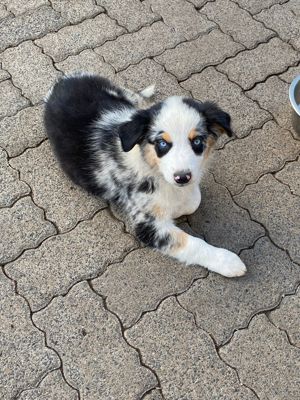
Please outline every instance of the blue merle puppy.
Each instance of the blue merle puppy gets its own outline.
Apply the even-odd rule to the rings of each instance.
[[[244,275],[246,271],[245,265],[237,255],[225,249],[215,247],[198,238],[192,236],[179,229],[172,221],[180,216],[191,214],[199,207],[201,199],[200,181],[213,146],[218,136],[225,132],[231,136],[230,116],[213,103],[208,102],[202,103],[186,97],[173,96],[146,109],[141,109],[140,105],[143,99],[151,97],[154,92],[154,87],[149,87],[138,93],[118,87],[104,77],[81,73],[66,76],[58,80],[46,98],[44,120],[48,136],[62,168],[72,181],[94,195],[99,196],[116,206],[129,216],[138,239],[147,245],[164,253],[186,264],[197,264],[228,277],[234,277]]]

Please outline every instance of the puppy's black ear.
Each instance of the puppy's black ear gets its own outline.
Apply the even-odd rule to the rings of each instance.
[[[218,137],[222,134],[227,133],[227,135],[231,137],[233,134],[231,127],[231,118],[229,114],[225,112],[214,103],[210,102],[205,102],[201,104],[203,112],[207,120],[207,127],[209,131],[214,135]]]
[[[120,125],[119,130],[119,135],[123,151],[127,152],[131,150],[135,145],[139,143],[143,140],[148,129],[150,124],[150,113],[146,110],[140,110],[135,113],[131,118],[131,120]]]

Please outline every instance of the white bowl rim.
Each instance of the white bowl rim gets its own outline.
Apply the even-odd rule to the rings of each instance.
[[[292,106],[296,113],[300,116],[300,104],[298,105],[295,99],[295,90],[298,84],[299,82],[300,84],[300,75],[299,75],[295,77],[290,86],[289,91],[289,98]]]

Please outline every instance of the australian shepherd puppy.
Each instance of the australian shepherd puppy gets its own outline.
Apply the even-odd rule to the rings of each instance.
[[[46,99],[44,119],[48,136],[62,168],[72,181],[94,195],[99,196],[121,209],[130,219],[138,239],[147,245],[186,264],[197,264],[228,277],[234,277],[244,275],[246,271],[245,265],[237,255],[225,249],[215,247],[198,238],[192,236],[179,229],[172,221],[180,216],[191,214],[198,208],[201,200],[200,182],[206,163],[217,137],[224,132],[231,136],[230,116],[213,103],[208,102],[202,103],[186,97],[173,96],[146,109],[139,109],[140,102],[153,94],[153,86],[139,93],[118,87],[103,77],[81,73],[63,77],[53,87]]]

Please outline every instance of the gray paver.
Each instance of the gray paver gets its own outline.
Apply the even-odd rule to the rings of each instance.
[[[233,2],[226,0],[218,0],[214,2],[209,2],[201,9],[201,13],[204,13],[210,20],[214,20],[220,27],[222,31],[233,37],[233,39],[242,44],[248,48],[253,48],[259,43],[267,41],[270,38],[275,35],[275,33],[265,28],[263,24],[255,20],[245,11]]]
[[[162,16],[164,23],[169,26],[182,35],[188,40],[196,38],[199,34],[204,34],[217,27],[215,23],[210,21],[204,16],[199,13],[195,12],[195,9],[192,4],[185,0],[146,0],[146,2],[154,12]]]
[[[3,70],[5,69],[0,68],[0,82],[6,80],[10,78],[10,76],[7,71]]]
[[[300,348],[300,288],[294,295],[290,296],[286,296],[281,302],[280,307],[271,312],[269,316],[271,320],[275,325],[281,329],[286,331],[292,344]]]
[[[243,249],[251,246],[257,238],[264,234],[263,228],[259,225],[251,221],[246,211],[237,206],[233,201],[227,189],[220,185],[216,184],[211,174],[207,173],[201,184],[201,193],[202,197],[201,204],[197,211],[192,215],[187,217],[193,230],[202,234],[209,243],[216,246],[225,248],[237,253]]]
[[[246,0],[233,0],[243,8],[247,10],[252,14],[254,14],[258,13],[263,9],[269,9],[272,5],[284,3],[287,0],[263,0],[265,1],[257,0],[250,0],[252,1]]]
[[[41,106],[37,106],[35,107],[28,107],[18,112],[15,116],[3,118],[0,122],[0,129],[1,133],[0,138],[0,144],[7,152],[10,157],[14,157],[20,155],[27,147],[34,147],[46,138],[42,119],[43,107]]]
[[[17,199],[29,193],[30,189],[24,182],[20,181],[18,176],[18,172],[11,168],[8,163],[7,156],[4,150],[0,149],[0,207],[8,207],[12,205]]]
[[[173,298],[164,301],[156,312],[152,312],[146,315],[132,328],[126,331],[125,334],[131,344],[139,348],[145,363],[155,370],[159,377],[164,398],[171,400],[184,399],[195,400],[201,398],[201,400],[215,399],[222,400],[228,399],[235,400],[255,399],[254,394],[248,389],[240,385],[235,372],[222,362],[217,355],[212,339],[202,330],[196,327],[192,316],[181,308]]]
[[[45,53],[51,56],[54,60],[56,62],[64,60],[67,56],[75,54],[89,47],[94,47],[99,46],[105,42],[115,39],[126,30],[117,25],[115,21],[111,19],[105,14],[100,14],[94,18],[86,20],[77,25],[64,27],[59,31],[55,33],[50,33],[42,38],[37,40],[36,39],[36,44],[42,47]]]
[[[300,276],[299,267],[291,262],[285,252],[275,247],[265,236],[257,241],[252,249],[242,251],[241,256],[247,267],[247,274],[242,278],[229,280],[216,274],[210,274],[208,278],[197,282],[185,293],[179,296],[179,302],[195,315],[198,326],[211,333],[217,343],[221,344],[229,340],[235,330],[246,327],[253,315],[260,311],[272,308],[278,304],[281,299],[282,294],[292,292],[295,287]]]
[[[97,54],[92,50],[88,49],[83,51],[79,54],[74,56],[70,56],[63,61],[55,64],[56,68],[67,74],[76,72],[81,71],[86,71],[86,72],[99,74],[107,78],[111,79],[115,79],[115,72],[113,68],[109,64],[105,63],[102,57]]]
[[[293,194],[300,196],[300,158],[298,158],[298,160],[287,164],[284,168],[275,175],[278,180],[285,184],[289,186],[292,193]]]
[[[168,96],[177,95],[188,95],[187,91],[182,88],[174,77],[166,72],[161,65],[150,59],[146,59],[139,63],[139,64],[128,67],[127,69],[117,74],[117,77],[121,79],[125,87],[137,91],[141,90],[149,85],[155,84],[155,101],[160,100]]]
[[[92,291],[86,282],[77,285],[64,297],[55,298],[50,306],[38,313],[34,314],[33,319],[37,325],[47,332],[48,341],[61,355],[64,367],[64,372],[67,379],[74,387],[78,388],[82,397],[87,400],[102,399],[139,400],[146,391],[156,386],[156,379],[152,372],[140,365],[137,352],[128,346],[122,336],[120,324],[115,316],[105,310],[101,298]]]
[[[226,346],[220,350],[221,357],[231,365],[237,368],[241,381],[250,387],[254,389],[260,399],[270,399],[275,400],[296,399],[299,395],[300,378],[298,373],[300,366],[300,350],[290,345],[284,332],[277,329],[270,323],[264,315],[259,315],[252,320],[248,329],[236,333],[232,341]]]
[[[279,76],[281,79],[288,83],[291,83],[294,78],[298,75],[300,75],[300,65],[293,67],[291,67],[285,72]]]
[[[12,15],[11,14],[4,5],[0,4],[0,20],[8,17]]]
[[[2,100],[0,104],[0,119],[6,116],[10,116],[14,114],[29,104],[28,100],[21,95],[21,91],[12,84],[10,80],[6,80],[0,83],[0,97]]]
[[[272,175],[268,174],[259,179],[256,185],[250,185],[239,195],[235,197],[236,202],[243,207],[248,209],[252,217],[256,220],[260,221],[268,230],[273,241],[279,246],[288,250],[290,255],[295,262],[300,262],[299,224],[300,206],[300,197],[292,195],[289,188],[278,181]]]
[[[15,15],[19,15],[24,13],[28,11],[32,11],[35,9],[44,5],[50,5],[48,0],[28,0],[24,2],[23,0],[1,0],[1,2],[5,4],[8,11],[9,11]]]
[[[154,391],[150,391],[152,392],[148,394],[144,397],[143,396],[143,400],[163,400],[163,398],[160,391],[158,390],[152,390]]]
[[[255,100],[265,109],[271,112],[273,116],[276,120],[280,126],[288,129],[292,129],[292,119],[291,106],[289,100],[289,85],[281,80],[276,76],[272,76],[266,80],[266,82],[258,84],[251,90],[247,92],[247,96]]]
[[[9,276],[18,281],[18,291],[26,297],[34,311],[46,306],[53,297],[67,292],[70,287],[81,280],[97,277],[108,264],[120,262],[129,251],[136,247],[136,243],[131,236],[122,232],[122,224],[118,221],[111,219],[109,213],[105,210],[98,213],[92,220],[81,222],[70,232],[63,234],[57,235],[44,242],[38,249],[26,252],[14,262],[6,265],[6,271]]]
[[[105,296],[108,308],[116,313],[120,318],[124,326],[128,327],[134,324],[139,318],[143,312],[155,309],[161,300],[167,296],[179,293],[187,289],[195,278],[204,277],[208,274],[204,269],[198,266],[192,267],[188,267],[147,248],[137,250],[129,254],[121,263],[112,265],[97,279],[91,282],[96,291]],[[151,290],[144,290],[147,288],[151,288]]]
[[[222,33],[218,30],[214,30],[209,33],[194,40],[180,44],[174,49],[165,51],[163,54],[155,58],[160,63],[164,65],[167,71],[173,73],[179,80],[183,80],[189,77],[192,73],[199,72],[205,67],[209,65],[215,65],[223,61],[226,57],[235,55],[243,46],[234,42],[229,36]],[[194,57],[190,57],[192,53]]]
[[[27,151],[20,156],[11,160],[11,165],[19,171],[21,179],[28,183],[32,190],[32,195],[36,204],[42,207],[45,211],[47,219],[55,223],[61,233],[73,228],[79,221],[89,219],[94,215],[96,211],[106,207],[106,203],[99,198],[88,194],[73,183],[64,175],[58,163],[53,154],[52,150],[48,141],[46,141],[37,148],[31,149]]]
[[[143,26],[148,25],[155,21],[159,19],[159,16],[155,14],[141,2],[138,0],[96,0],[97,4],[102,5],[105,9],[110,17],[116,19],[120,25],[125,27],[129,31],[133,31],[137,30]]]
[[[15,17],[9,17],[0,21],[0,50],[4,50],[10,46],[15,46],[26,40],[38,38],[49,32],[59,29],[66,24],[66,20],[57,12],[53,10],[50,6],[44,6],[37,9],[33,12],[29,12]]]
[[[255,83],[264,81],[269,75],[283,72],[287,67],[292,65],[299,61],[299,56],[295,50],[288,44],[277,38],[273,38],[267,43],[262,43],[252,50],[247,50],[239,54],[235,57],[226,61],[216,68],[226,73],[230,80],[234,81],[247,90],[253,87]]]
[[[22,251],[28,248],[36,247],[43,240],[56,232],[55,228],[51,223],[44,220],[42,210],[35,206],[28,196],[17,201],[12,208],[4,208],[0,209],[0,224],[2,234],[0,244],[0,263],[5,263],[14,259],[22,253]]]
[[[60,366],[60,360],[53,350],[45,347],[43,334],[33,326],[30,316],[30,310],[24,299],[15,293],[13,282],[8,279],[0,269],[0,290],[1,294],[0,305],[0,319],[1,323],[0,340],[0,345],[1,349],[0,356],[1,369],[0,380],[0,398],[7,400],[13,400],[21,391],[38,383],[46,373]]]
[[[45,96],[57,77],[61,74],[54,69],[50,58],[43,54],[41,49],[40,49],[31,42],[29,41],[23,43],[16,47],[8,49],[0,55],[3,67],[8,70],[12,77],[14,84],[22,90],[23,94],[31,100],[35,104],[41,101]],[[18,67],[22,64],[22,68]]]
[[[258,128],[271,117],[266,111],[261,109],[255,102],[245,96],[239,86],[229,81],[225,75],[217,71],[213,67],[209,67],[199,74],[194,74],[187,80],[181,83],[184,88],[191,91],[193,97],[202,101],[214,101],[227,112],[231,115],[234,134],[238,137],[243,137],[248,135],[252,129]]]
[[[114,66],[117,71],[124,69],[131,64],[135,64],[145,58],[156,55],[168,48],[171,48],[180,42],[184,40],[183,36],[178,34],[172,29],[160,21],[148,26],[144,27],[138,31],[131,34],[126,34],[120,37],[113,42],[109,42],[100,47],[96,48],[95,51],[105,58],[104,60]],[[156,40],[159,36],[160,40]]]
[[[216,153],[211,169],[215,177],[217,182],[226,185],[232,194],[236,194],[242,191],[246,185],[256,182],[260,176],[266,173],[279,170],[284,164],[285,161],[295,159],[299,153],[300,147],[300,142],[293,139],[290,132],[280,127],[273,121],[269,121],[264,125],[262,129],[255,130],[248,136],[244,138],[229,142],[224,148]]]
[[[37,388],[24,391],[19,398],[21,400],[78,400],[78,396],[76,391],[69,386],[67,384],[64,380],[60,371],[61,370],[55,370],[47,375]]]
[[[78,23],[87,18],[91,18],[104,11],[102,7],[95,5],[95,1],[91,0],[51,0],[52,7],[62,15],[62,17],[72,24]]]
[[[300,36],[300,8],[298,0],[289,0],[286,4],[280,5],[275,5],[269,9],[263,11],[255,16],[256,19],[263,22],[268,27],[272,29],[277,32],[280,38],[286,41],[289,41]]]

